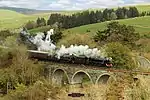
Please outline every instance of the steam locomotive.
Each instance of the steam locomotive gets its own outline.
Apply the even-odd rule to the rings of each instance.
[[[49,53],[47,52],[39,51],[35,51],[37,50],[37,46],[34,44],[32,42],[30,38],[31,38],[29,34],[24,28],[23,30],[20,34],[20,39],[24,44],[28,45],[28,48],[33,50],[28,50],[29,54],[29,57],[32,58],[37,59],[43,61],[50,61],[59,63],[63,63],[78,64],[89,65],[103,67],[112,67],[112,64],[110,60],[106,58],[88,58],[84,56],[78,56],[80,57],[76,56],[72,55],[73,56],[67,55],[68,54],[61,56],[58,60],[58,57],[56,57],[57,55],[56,56],[54,52],[54,55],[49,55]],[[46,38],[46,35],[45,36]]]
[[[32,50],[28,50],[29,54],[30,59],[31,58],[38,59],[40,61],[50,61],[60,63],[64,63],[77,64],[90,65],[92,66],[105,67],[109,68],[112,67],[112,64],[110,60],[106,58],[100,58],[102,59],[98,58],[100,59],[96,58],[98,59],[94,58],[89,58],[82,56],[79,57],[66,55],[65,56],[61,56],[59,60],[55,55],[49,55],[48,52],[44,52]]]

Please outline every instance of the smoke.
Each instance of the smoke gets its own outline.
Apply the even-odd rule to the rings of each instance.
[[[37,33],[37,35],[33,38],[30,39],[32,43],[36,45],[38,49],[38,51],[49,51],[57,49],[55,48],[57,47],[53,44],[51,39],[50,36],[54,34],[53,31],[53,29],[51,29],[51,30],[47,32],[47,34],[46,39],[44,33]]]
[[[60,49],[56,52],[58,58],[60,58],[62,56],[67,56],[65,55],[73,56],[71,55],[78,57],[94,58],[105,58],[105,53],[104,53],[100,50],[96,49],[98,48],[90,49],[88,45],[83,46],[83,45],[78,46],[76,45],[72,45],[68,48],[66,48],[63,44]]]
[[[82,46],[84,45],[78,45],[80,46],[74,45],[72,45],[68,48],[67,48],[63,45],[59,48],[56,49],[56,46],[52,43],[51,36],[52,35],[54,34],[54,30],[52,29],[46,33],[48,34],[46,35],[43,33],[36,33],[38,34],[34,37],[32,37],[31,36],[30,41],[37,46],[39,52],[42,51],[50,52],[49,53],[49,55],[54,55],[59,59],[61,58],[59,57],[65,56],[63,57],[68,56],[72,56],[88,58],[94,58],[98,59],[101,58],[105,58],[107,57],[105,51],[103,50],[99,50],[96,48],[90,49],[88,45]],[[23,34],[26,35],[26,33]]]

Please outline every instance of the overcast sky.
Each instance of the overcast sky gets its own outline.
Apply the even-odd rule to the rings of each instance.
[[[77,10],[93,8],[103,8],[110,7],[108,8],[122,6],[127,5],[144,4],[148,4],[146,3],[150,4],[150,0],[0,0],[0,6],[18,7],[25,8],[39,9],[56,10]]]

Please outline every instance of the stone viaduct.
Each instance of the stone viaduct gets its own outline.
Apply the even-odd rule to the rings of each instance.
[[[47,66],[46,66],[45,70],[45,74],[47,78],[50,81],[54,83],[59,85],[60,84],[80,84],[86,82],[93,84],[97,84],[102,83],[100,84],[105,84],[111,79],[115,79],[114,76],[115,78],[115,73],[110,72],[104,68],[94,68],[91,66],[80,65],[68,64],[58,64],[51,63]]]
[[[110,80],[112,79],[115,80],[115,76],[120,72],[116,72],[116,73],[111,71],[106,68],[102,68],[98,67],[88,66],[80,64],[81,65],[73,64],[65,64],[49,62],[47,66],[45,66],[45,74],[47,78],[50,81],[56,84],[80,84],[85,82],[89,82],[93,84],[105,84]],[[137,80],[137,76],[135,76],[136,78]]]

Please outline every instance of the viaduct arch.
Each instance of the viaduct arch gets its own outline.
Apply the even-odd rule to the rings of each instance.
[[[55,69],[52,74],[52,80],[53,84],[61,85],[68,84],[70,83],[70,82],[67,72],[63,69],[57,68],[59,69]]]
[[[88,72],[82,70],[78,70],[80,71],[75,72],[72,77],[71,82],[72,80],[72,84],[77,84],[87,82],[93,83],[92,79]]]
[[[99,77],[97,79],[95,84],[107,84],[108,81],[111,76],[111,75],[107,73],[103,73],[105,74],[99,75]]]

